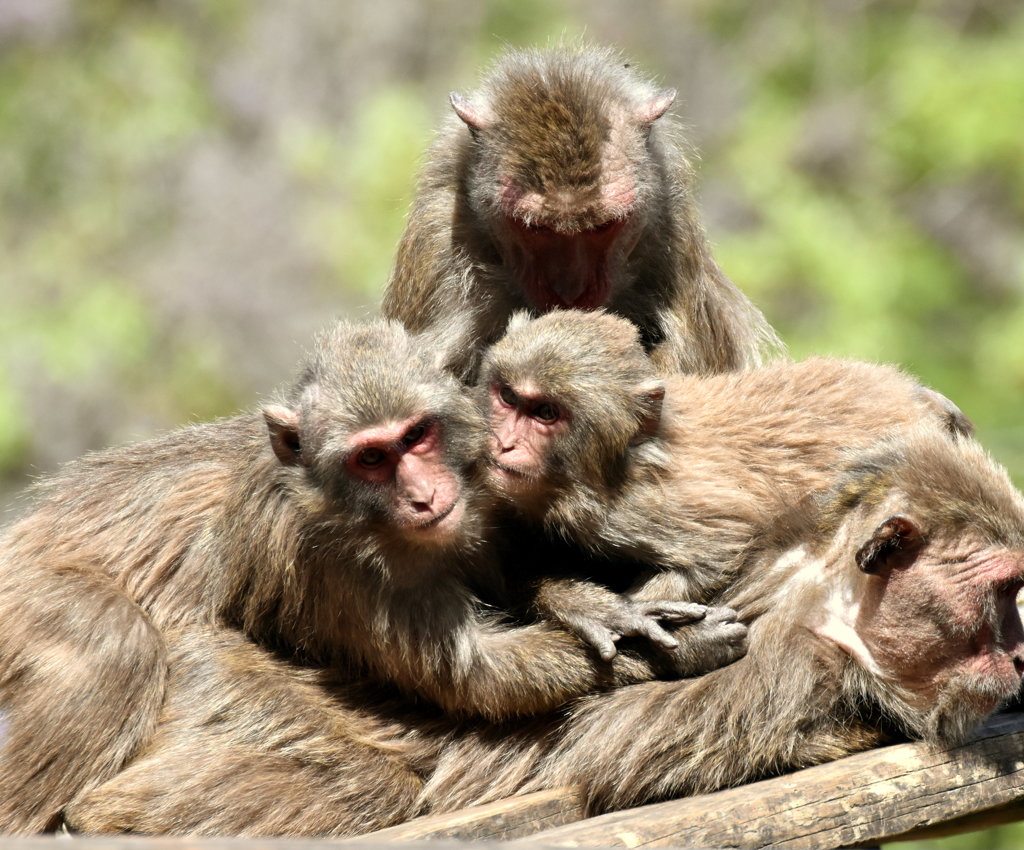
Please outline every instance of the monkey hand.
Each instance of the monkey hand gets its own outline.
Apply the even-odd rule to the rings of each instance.
[[[678,647],[678,640],[662,625],[662,621],[678,624],[692,624],[704,618],[707,607],[701,604],[663,600],[648,600],[636,601],[617,596],[615,602],[587,612],[580,611],[563,625],[597,650],[603,660],[612,660],[617,654],[616,642],[623,637],[641,637],[666,650],[673,651]]]
[[[616,644],[622,637],[637,637],[646,639],[668,652],[677,649],[678,641],[663,624],[683,625],[697,622],[704,617],[707,606],[695,603],[662,599],[634,599],[621,595],[593,582],[576,579],[556,579],[546,578],[538,586],[533,604],[545,619],[553,620],[597,651],[603,660],[610,662],[618,653]]]
[[[676,644],[670,651],[670,672],[682,677],[699,675],[729,664],[745,655],[747,650],[747,626],[737,620],[737,611],[725,606],[709,606],[702,620],[672,630],[672,635]]]

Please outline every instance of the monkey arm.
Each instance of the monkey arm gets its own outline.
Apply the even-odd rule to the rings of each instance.
[[[579,696],[621,685],[651,680],[659,675],[658,665],[639,653],[621,652],[611,661],[603,661],[594,650],[566,631],[550,623],[514,625],[490,615],[480,615],[469,620],[457,631],[442,660],[432,669],[410,670],[415,690],[448,711],[465,716],[481,716],[493,720],[546,713],[559,708]],[[421,659],[409,658],[412,663],[423,663]]]
[[[654,598],[649,594],[639,599],[616,593],[598,584],[584,580],[543,578],[538,582],[532,606],[544,619],[557,622],[598,651],[603,659],[610,660],[617,654],[616,643],[623,637],[638,637],[648,640],[657,649],[666,675],[683,676],[697,675],[732,662],[745,653],[746,627],[737,621],[736,612],[725,606],[711,607],[686,601],[682,597]]]
[[[609,660],[617,654],[615,644],[622,636],[641,636],[668,650],[676,649],[679,642],[661,626],[661,619],[684,624],[704,619],[706,606],[686,601],[650,600],[636,602],[592,582],[573,579],[557,579],[545,578],[538,583],[531,607],[546,619],[557,622],[598,651],[603,659]]]
[[[569,720],[556,752],[550,759],[543,785],[581,784],[591,811],[618,809],[677,796],[704,793],[846,755],[877,744],[881,735],[862,721],[842,691],[843,652],[803,630],[782,625],[781,630],[772,625],[744,659],[696,679],[673,682],[652,682],[588,697]],[[636,734],[622,735],[624,729],[636,730]]]

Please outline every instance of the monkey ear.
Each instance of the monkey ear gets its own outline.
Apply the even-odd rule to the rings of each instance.
[[[896,558],[905,557],[913,552],[922,542],[922,534],[917,525],[908,517],[901,515],[893,515],[882,522],[875,530],[870,539],[858,549],[855,558],[860,570],[868,574],[879,574],[897,564]]]
[[[475,104],[456,92],[451,92],[449,96],[450,103],[458,116],[471,130],[476,131],[486,130],[494,125],[494,118],[487,109]]]
[[[641,412],[639,426],[631,441],[631,445],[637,445],[657,435],[660,425],[666,388],[663,381],[652,379],[641,384],[633,391]]]
[[[531,322],[533,318],[530,313],[524,310],[516,310],[510,317],[503,333],[507,335],[524,327]]]
[[[292,466],[302,462],[302,449],[300,435],[298,415],[290,409],[280,405],[269,405],[263,409],[263,416],[268,428],[271,446],[276,456],[283,465]]]
[[[675,101],[677,93],[675,89],[668,89],[658,94],[651,100],[641,106],[635,115],[641,126],[649,126],[662,117]]]

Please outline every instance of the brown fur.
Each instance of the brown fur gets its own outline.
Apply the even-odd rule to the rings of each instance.
[[[968,434],[971,425],[949,401],[890,366],[817,358],[800,363],[779,363],[755,370],[706,377],[679,375],[658,378],[641,347],[634,327],[612,314],[560,311],[533,320],[520,316],[511,322],[508,335],[487,352],[481,370],[480,391],[500,438],[505,418],[516,414],[497,398],[505,387],[535,405],[543,401],[559,409],[558,432],[524,436],[521,441],[536,440],[536,467],[524,473],[502,474],[502,458],[517,450],[513,445],[496,447],[494,479],[523,514],[549,531],[604,556],[626,556],[656,567],[635,590],[634,597],[714,601],[732,579],[739,551],[781,510],[810,491],[825,487],[851,452],[867,447],[891,430],[923,421],[939,422],[953,434]]]
[[[422,769],[417,769],[414,749],[389,725],[383,709],[377,716],[366,709],[381,697],[354,684],[334,688],[324,670],[304,667],[274,656],[233,630],[197,628],[168,632],[171,677],[158,731],[142,754],[112,780],[83,795],[65,810],[65,818],[75,829],[92,833],[122,832],[255,836],[294,833],[334,835],[363,832],[414,816],[422,783]],[[411,710],[402,731],[411,726]]]
[[[153,732],[164,691],[166,660],[162,640],[145,615],[110,578],[75,560],[56,562],[23,560],[4,553],[0,555],[0,617],[3,623],[0,653],[0,827],[5,832],[34,832],[53,827],[58,810],[78,791],[110,777],[126,763]]]
[[[732,574],[743,576],[727,594],[744,618],[752,622],[749,654],[735,663],[694,680],[644,683],[581,699],[569,719],[507,735],[498,742],[470,734],[450,744],[428,785],[435,808],[446,808],[564,784],[581,785],[591,813],[679,796],[707,792],[826,761],[873,746],[896,733],[947,745],[958,743],[992,710],[1017,692],[1024,663],[1024,632],[1014,600],[1024,580],[1024,499],[973,439],[950,440],[945,432],[926,422],[856,453],[837,471],[834,486],[777,515],[739,554]],[[901,535],[880,546],[895,517],[901,522]]]
[[[499,60],[470,99],[453,96],[453,104],[462,117],[450,116],[430,151],[383,301],[383,313],[413,329],[446,327],[460,355],[451,365],[464,377],[472,379],[481,348],[499,338],[510,315],[521,308],[544,311],[553,305],[603,306],[636,322],[657,364],[666,371],[715,372],[757,365],[783,348],[763,316],[725,276],[713,259],[692,198],[693,173],[669,119],[660,117],[673,98],[638,75],[611,50],[570,45],[546,51],[511,51]],[[594,266],[577,267],[577,259],[595,245],[607,245],[607,253]],[[537,280],[547,280],[543,293],[532,290]],[[567,288],[557,297],[550,288]]]
[[[517,626],[480,598],[502,599],[501,576],[486,537],[494,498],[483,485],[488,436],[483,420],[464,386],[438,368],[429,341],[411,338],[396,322],[361,325],[340,324],[320,339],[296,386],[277,404],[220,422],[186,428],[150,442],[87,456],[40,485],[34,508],[0,540],[1,605],[11,624],[0,639],[0,698],[8,745],[0,750],[0,773],[22,796],[9,796],[0,830],[29,831],[48,825],[62,806],[83,789],[87,797],[71,809],[73,822],[92,829],[143,829],[158,822],[199,832],[254,830],[340,833],[377,826],[413,812],[419,779],[363,731],[362,719],[328,709],[330,700],[293,681],[288,663],[332,670],[340,679],[397,689],[412,704],[438,705],[455,717],[505,718],[551,711],[584,692],[652,678],[671,658],[624,653],[607,664],[568,632],[546,621]],[[383,446],[397,452],[414,430],[435,433],[436,444],[428,454],[402,453],[403,463],[429,458],[434,484],[457,496],[446,523],[412,530],[399,526],[418,496],[391,480],[371,485],[353,473],[358,441],[397,421],[401,430]],[[145,756],[137,769],[171,796],[157,807],[123,808],[109,821],[89,811],[106,794],[88,790],[117,771],[149,738],[165,695],[166,637],[179,630],[216,630],[201,649],[177,647],[172,665],[198,665],[218,686],[206,689],[200,676],[174,669],[155,762]],[[291,782],[291,804],[253,819],[252,811],[217,806],[217,794],[231,794],[246,775],[265,791],[267,805]],[[174,788],[192,769],[198,772],[188,796]],[[140,780],[138,794],[154,786]]]

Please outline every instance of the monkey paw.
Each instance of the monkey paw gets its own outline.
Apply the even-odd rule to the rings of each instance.
[[[616,642],[623,637],[636,637],[645,638],[663,649],[673,652],[678,648],[679,642],[662,624],[663,622],[678,625],[691,624],[701,620],[710,609],[702,604],[664,600],[631,600],[619,597],[616,605],[606,607],[589,615],[577,614],[567,626],[586,642],[595,648],[603,660],[612,660],[617,654]]]
[[[737,620],[737,611],[725,606],[709,606],[702,620],[673,630],[672,634],[678,644],[670,653],[672,670],[676,675],[683,676],[699,675],[729,664],[745,655],[747,650],[747,626]]]

